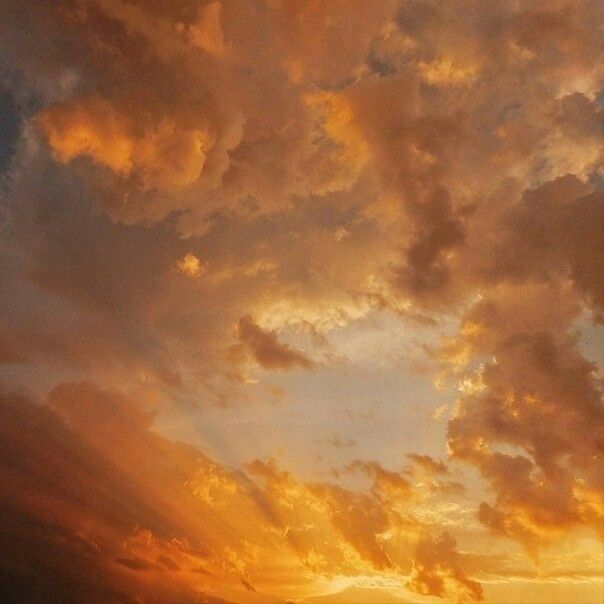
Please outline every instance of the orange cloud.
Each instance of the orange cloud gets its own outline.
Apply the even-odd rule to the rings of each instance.
[[[6,396],[0,421],[3,525],[0,564],[14,590],[68,600],[257,601],[367,597],[368,584],[386,598],[481,598],[480,575],[487,600],[522,600],[529,593],[582,601],[595,592],[603,518],[601,350],[597,346],[604,310],[603,250],[601,3],[591,0],[520,3],[330,0],[85,0],[59,2],[23,0],[1,3],[3,75],[0,85],[0,120],[9,124],[0,177],[0,377],[18,391],[33,389],[38,397]],[[252,464],[230,468],[218,460],[240,459],[244,449]],[[184,445],[159,434],[162,429],[195,445]],[[199,449],[210,444],[221,451],[210,458]]]
[[[93,98],[45,110],[39,117],[39,123],[53,151],[55,158],[62,163],[68,163],[80,155],[85,155],[119,173],[127,174],[133,169],[133,142],[130,136],[127,121],[116,111],[110,103],[102,99],[93,97]]]
[[[446,596],[449,589],[453,589],[454,593],[460,593],[460,601],[464,601],[466,597],[472,600],[483,601],[483,592],[480,584],[468,578],[460,567],[461,555],[455,550],[456,542],[448,533],[443,533],[438,539],[434,540],[427,538],[419,543],[413,570],[409,584],[410,589],[421,594],[442,597]]]
[[[3,446],[0,452],[0,470],[4,482],[12,487],[0,497],[0,508],[16,521],[3,534],[7,593],[29,593],[43,588],[53,575],[56,593],[75,597],[119,593],[124,597],[149,597],[193,601],[199,591],[238,602],[248,602],[252,591],[261,603],[284,594],[321,594],[322,577],[336,573],[351,577],[373,573],[403,573],[410,568],[409,530],[415,525],[411,516],[404,518],[390,508],[393,502],[405,503],[412,487],[400,474],[386,470],[377,463],[356,461],[353,467],[366,473],[372,483],[369,491],[358,490],[327,482],[305,482],[280,469],[274,460],[252,462],[247,468],[251,476],[261,478],[262,485],[207,458],[199,449],[163,438],[151,429],[152,415],[128,397],[85,383],[60,385],[50,394],[48,404],[35,404],[22,398],[3,395],[1,405]],[[452,553],[451,574],[458,582],[467,581],[458,560]],[[20,584],[21,572],[34,573],[27,588]],[[36,447],[37,437],[45,443],[44,456]],[[423,563],[421,545],[416,564]],[[6,566],[10,557],[19,565]]]
[[[293,349],[279,341],[275,333],[264,330],[254,323],[250,315],[238,320],[238,337],[241,343],[261,366],[270,369],[286,369],[297,366],[307,369],[312,366],[312,361],[301,352]]]
[[[210,140],[206,132],[196,129],[183,129],[168,117],[142,135],[135,133],[136,129],[129,119],[106,100],[96,97],[90,97],[45,109],[39,116],[38,121],[56,159],[65,164],[80,156],[86,156],[123,176],[135,175],[145,187],[164,189],[180,188],[194,183],[201,174]]]
[[[553,297],[549,286],[525,287],[520,298],[517,288],[503,288],[490,298],[483,299],[470,311],[469,320],[482,324],[482,329],[460,337],[471,343],[476,354],[489,355],[492,359],[480,369],[481,388],[470,390],[459,399],[455,413],[449,424],[449,448],[453,456],[474,463],[490,483],[496,495],[496,505],[482,503],[479,519],[495,531],[518,539],[531,550],[580,524],[599,530],[601,519],[598,511],[582,499],[580,483],[599,492],[602,478],[593,465],[600,455],[599,434],[603,421],[601,402],[602,394],[595,376],[595,367],[580,354],[566,330],[578,309],[558,291]],[[520,449],[521,455],[497,450],[504,443]]]

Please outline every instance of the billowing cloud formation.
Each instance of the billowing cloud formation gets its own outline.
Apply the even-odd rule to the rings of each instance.
[[[517,287],[506,288],[479,302],[469,313],[463,342],[475,353],[490,358],[473,373],[472,382],[460,400],[449,426],[449,446],[453,455],[476,464],[492,485],[498,499],[495,507],[485,503],[480,508],[480,519],[494,529],[516,537],[530,547],[579,523],[602,529],[602,510],[601,440],[604,412],[595,366],[580,355],[566,331],[574,309],[561,299],[561,293],[546,285],[522,288],[521,296]],[[512,445],[518,452],[505,452],[496,450],[502,444]],[[539,307],[539,318],[533,314]]]
[[[400,574],[403,579],[413,555],[411,548],[418,525],[396,508],[412,496],[411,486],[400,474],[383,469],[377,462],[353,464],[370,478],[370,490],[352,490],[334,482],[306,483],[279,469],[274,460],[251,462],[248,473],[261,480],[260,487],[243,474],[212,461],[198,449],[163,438],[150,429],[154,415],[120,393],[104,391],[88,383],[57,385],[45,405],[5,393],[0,404],[3,435],[0,468],[5,488],[0,504],[3,510],[1,571],[3,600],[11,601],[25,598],[36,602],[43,594],[89,601],[196,601],[205,594],[209,601],[274,602],[280,594],[302,595],[328,588],[330,577],[371,571]],[[472,584],[459,569],[459,556],[450,543],[437,562],[443,565],[452,564],[452,591]],[[417,564],[425,564],[420,546]]]
[[[179,130],[175,123],[166,118],[156,126],[141,135],[135,134],[135,128],[127,123],[127,119],[106,101],[96,97],[90,97],[46,109],[39,116],[40,127],[47,138],[55,158],[62,163],[67,163],[79,156],[85,156],[125,177],[133,174],[142,188],[175,189],[191,184],[197,180],[203,167],[208,144],[207,137],[201,130]],[[136,129],[145,129],[144,125],[137,123]]]
[[[12,544],[1,564],[11,592],[104,601],[221,599],[246,602],[353,594],[357,588],[414,600],[427,596],[508,602],[526,598],[521,581],[572,583],[573,593],[548,591],[547,598],[595,601],[604,515],[601,325],[604,314],[602,154],[602,3],[595,0],[528,2],[265,0],[24,0],[0,5],[0,137],[0,376],[10,390],[30,394],[4,397],[2,472],[11,488],[1,495],[8,519],[1,533]],[[178,445],[168,434],[196,444]]]

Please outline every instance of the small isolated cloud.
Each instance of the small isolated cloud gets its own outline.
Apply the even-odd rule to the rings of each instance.
[[[184,275],[190,278],[196,278],[200,276],[204,269],[203,265],[198,257],[191,253],[187,253],[181,260],[177,261],[176,265],[178,270]]]
[[[243,347],[262,368],[269,369],[288,369],[297,367],[307,369],[313,366],[313,362],[303,353],[279,341],[276,332],[264,330],[255,323],[251,316],[245,316],[238,321],[238,339]]]

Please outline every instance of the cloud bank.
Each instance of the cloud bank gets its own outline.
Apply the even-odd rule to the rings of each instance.
[[[312,0],[63,0],[25,1],[0,6],[0,230],[0,379],[2,383],[2,509],[2,572],[7,600],[240,602],[353,595],[356,588],[407,598],[508,601],[525,595],[496,587],[513,581],[584,580],[584,591],[558,596],[595,602],[602,584],[596,582],[604,525],[602,362],[601,338],[604,309],[602,150],[602,5],[594,0],[505,2]],[[385,397],[392,379],[405,379],[409,390],[390,397],[390,407],[420,405],[415,380],[434,380],[430,411],[421,408],[408,431],[426,434],[424,446],[389,464],[377,454],[359,457],[373,419],[372,412],[334,409],[323,383],[342,393],[362,386],[370,367]],[[233,438],[210,425],[210,417],[241,409],[241,440],[257,438],[242,422],[249,409],[261,417],[301,408],[297,417],[274,426],[274,432],[308,431],[307,419],[324,423],[329,437],[309,433],[294,469],[283,446],[270,457],[250,452],[246,464],[234,468],[186,431],[200,415],[215,441]],[[437,438],[423,416],[443,420]],[[314,459],[315,440],[331,446]],[[484,553],[492,538],[503,553]]]

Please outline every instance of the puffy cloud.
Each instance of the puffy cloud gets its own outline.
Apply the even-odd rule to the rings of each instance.
[[[278,29],[277,48],[290,78],[295,82],[310,81],[325,85],[340,85],[359,75],[363,68],[366,55],[372,42],[383,27],[395,16],[396,1],[388,0],[378,6],[370,7],[360,0],[332,3],[325,0],[298,2],[294,0],[267,0],[272,21]]]
[[[453,85],[463,83],[473,78],[476,70],[472,65],[466,66],[454,64],[449,58],[441,58],[428,63],[419,63],[420,71],[423,77],[428,83],[442,86]]]
[[[432,434],[401,472],[384,469],[384,461],[353,460],[366,443],[363,433],[348,434],[324,398],[332,449],[342,462],[335,482],[285,471],[274,463],[256,461],[248,468],[254,480],[152,432],[152,414],[134,402],[139,396],[179,422],[195,405],[246,403],[291,398],[301,405],[324,383],[301,382],[307,375],[347,380],[356,369],[340,340],[350,324],[388,313],[404,322],[414,354],[439,365],[440,400],[428,402],[436,420],[449,415],[447,441],[452,461],[472,464],[491,490],[474,514],[491,532],[520,541],[535,558],[560,537],[602,532],[601,387],[590,321],[601,322],[604,302],[601,167],[601,3],[592,0],[494,4],[432,1],[223,0],[168,2],[109,0],[26,1],[1,4],[2,91],[6,90],[10,158],[3,156],[0,189],[0,370],[9,382],[51,392],[49,407],[9,403],[6,436],[28,453],[19,462],[7,451],[6,472],[18,495],[10,515],[25,536],[17,557],[41,577],[37,589],[49,589],[48,567],[64,545],[63,588],[78,600],[83,590],[104,589],[99,598],[141,598],[163,583],[167,600],[185,601],[196,579],[225,598],[290,597],[336,590],[338,572],[349,578],[367,574],[396,582],[411,571],[411,588],[434,595],[480,597],[480,590],[462,571],[453,537],[421,538],[420,533],[461,526],[459,502],[476,496],[476,485],[436,458],[445,446]],[[25,462],[37,442],[46,442],[52,459],[74,480],[62,482],[46,460],[39,461],[48,481]],[[84,581],[66,568],[83,550],[92,570]],[[464,548],[484,530],[475,525],[454,535]],[[53,387],[80,377],[104,383],[104,390],[87,385]],[[455,404],[446,388],[451,379],[460,394]],[[459,319],[459,331],[435,343]]]
[[[136,134],[134,126],[128,123],[128,119],[103,98],[90,97],[46,109],[39,115],[39,123],[57,160],[65,164],[80,156],[86,156],[125,177],[132,176],[145,188],[169,189],[182,187],[192,184],[200,177],[205,161],[207,148],[212,145],[206,132],[196,129],[183,129],[168,118],[163,119],[159,124],[146,132],[143,124],[137,124],[137,129],[143,129],[143,134]]]
[[[581,355],[567,330],[578,308],[550,285],[507,287],[481,301],[470,311],[466,320],[478,326],[463,336],[474,354],[488,358],[478,370],[479,382],[459,399],[448,429],[450,451],[453,456],[474,463],[490,483],[496,495],[495,505],[481,504],[480,519],[495,530],[519,539],[533,552],[541,544],[579,524],[601,530],[602,477],[596,463],[600,455],[600,434],[604,420],[601,393],[595,366]],[[506,445],[514,448],[510,451],[500,448]]]
[[[413,205],[411,211],[414,218],[420,225],[414,241],[410,245],[406,253],[406,264],[397,270],[396,279],[399,286],[415,298],[430,300],[432,296],[445,297],[450,287],[451,275],[443,255],[463,241],[463,230],[460,219],[453,215],[446,190],[438,190],[426,201]]]
[[[187,252],[183,258],[176,263],[177,269],[186,276],[190,278],[195,278],[199,276],[202,272],[203,266],[200,260],[193,254]]]
[[[468,578],[460,566],[461,560],[460,554],[455,550],[456,542],[448,533],[444,533],[435,540],[428,538],[419,543],[409,587],[420,594],[444,597],[449,589],[448,585],[452,583],[454,591],[461,592],[460,601],[466,600],[466,595],[469,599],[479,601],[483,600],[483,592],[479,583]]]
[[[87,101],[81,101],[70,106],[65,106],[46,110],[39,117],[41,127],[48,139],[56,159],[64,163],[69,162],[79,155],[87,155],[99,163],[119,172],[126,174],[130,172],[133,166],[132,157],[132,141],[128,135],[126,125],[122,117],[115,114],[111,105],[101,99],[94,98]]]
[[[497,244],[493,264],[489,269],[490,275],[496,275],[496,279],[550,278],[554,280],[570,277],[579,291],[585,298],[585,302],[600,313],[604,302],[602,273],[604,268],[599,257],[591,252],[604,246],[604,234],[598,224],[598,217],[604,209],[604,195],[572,175],[568,175],[547,183],[536,189],[525,192],[521,203],[510,209],[503,218],[504,235]]]

